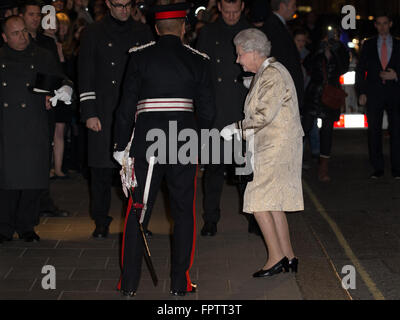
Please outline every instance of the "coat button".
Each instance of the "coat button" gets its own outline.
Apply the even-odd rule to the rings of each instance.
[[[3,87],[6,87],[7,85],[6,81],[5,83],[4,81],[2,84]]]
[[[26,104],[24,103],[22,103],[21,106],[22,108],[26,108]]]
[[[3,106],[6,107],[8,107],[8,103],[4,102]]]
[[[110,42],[109,44],[108,42],[108,46],[111,47],[114,45]]]

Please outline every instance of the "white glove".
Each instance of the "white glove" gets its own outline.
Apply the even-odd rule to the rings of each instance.
[[[236,135],[237,140],[240,141],[240,137],[239,133],[240,133],[236,126],[236,122],[225,127],[221,130],[220,134],[223,138],[223,139],[227,141],[231,141],[234,135]]]
[[[65,85],[63,86],[57,90],[54,91],[55,95],[55,96],[50,99],[50,101],[53,107],[55,107],[59,99],[61,101],[68,105],[72,104],[71,103],[72,94],[73,90],[70,86]]]
[[[248,90],[250,88],[252,80],[253,80],[253,76],[249,76],[251,77],[243,77],[243,82],[244,88],[245,86]]]
[[[116,151],[113,153],[113,157],[122,167],[123,163],[123,162],[125,151]]]

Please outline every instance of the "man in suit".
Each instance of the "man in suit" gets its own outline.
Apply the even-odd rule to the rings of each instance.
[[[210,57],[213,79],[213,84],[216,96],[216,104],[217,112],[215,120],[214,127],[221,131],[226,126],[244,119],[243,108],[247,90],[243,85],[241,78],[242,71],[240,66],[236,63],[235,48],[233,42],[235,35],[245,29],[252,27],[242,14],[244,7],[244,2],[241,0],[218,0],[218,6],[221,16],[214,22],[203,27],[199,35],[197,45],[197,49],[205,53]],[[204,185],[204,213],[203,217],[204,221],[204,225],[201,231],[201,236],[214,236],[217,231],[217,224],[220,218],[220,203],[224,182],[224,178],[225,166],[222,158],[218,164],[207,164],[205,168]],[[243,196],[245,184],[242,184],[239,189]],[[219,145],[224,146],[222,138]],[[224,154],[221,147],[221,155]]]
[[[400,71],[400,41],[390,35],[390,31],[392,24],[391,18],[386,14],[381,13],[377,16],[375,22],[375,26],[378,32],[377,36],[365,41],[361,53],[359,63],[356,70],[357,78],[357,88],[359,92],[359,104],[363,106],[366,105],[366,110],[368,121],[368,133],[369,155],[371,164],[374,171],[369,178],[376,179],[384,176],[384,159],[382,145],[382,123],[384,110],[386,110],[388,116],[390,137],[391,153],[391,168],[393,177],[400,180],[400,112],[399,107],[400,97],[399,93],[400,87],[399,79]]]
[[[105,0],[110,11],[104,19],[89,26],[82,35],[78,66],[81,116],[81,120],[86,123],[88,129],[88,163],[91,170],[91,215],[97,226],[92,237],[99,238],[107,237],[112,218],[108,215],[111,203],[111,194],[113,170],[117,166],[112,157],[112,128],[114,121],[114,112],[119,102],[120,92],[123,76],[128,59],[128,51],[130,47],[142,45],[152,40],[152,33],[149,27],[133,20],[130,15],[132,4],[131,0]]]
[[[296,10],[296,0],[271,0],[271,8],[273,12],[266,20],[261,30],[266,34],[272,45],[271,57],[274,57],[287,68],[294,81],[298,98],[300,110],[302,106],[304,94],[304,81],[299,52],[296,47],[295,43],[286,23],[291,20]]]

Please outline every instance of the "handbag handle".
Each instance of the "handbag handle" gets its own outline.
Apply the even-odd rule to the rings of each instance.
[[[241,120],[237,122],[237,125],[240,133],[242,144],[244,140],[243,131],[243,120]],[[246,150],[243,150],[243,146],[242,149],[242,156],[245,157],[246,155]]]

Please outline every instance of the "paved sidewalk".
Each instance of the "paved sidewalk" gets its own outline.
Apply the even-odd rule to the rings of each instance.
[[[163,192],[159,193],[149,228],[155,234],[149,242],[154,263],[159,279],[159,286],[154,287],[145,263],[143,267],[142,279],[135,299],[172,300],[259,300],[346,299],[333,274],[326,259],[307,226],[303,214],[290,214],[289,218],[294,248],[300,259],[299,274],[281,274],[268,279],[253,279],[252,274],[264,265],[267,257],[265,246],[261,238],[247,232],[247,220],[239,212],[236,188],[226,184],[221,203],[222,216],[216,237],[201,237],[200,232],[203,222],[201,217],[202,211],[201,178],[198,178],[197,199],[197,239],[194,263],[190,273],[193,282],[198,283],[198,292],[179,298],[169,296],[170,240],[171,221],[165,208],[166,198]],[[120,274],[119,261],[124,215],[118,188],[113,191],[111,213],[114,218],[110,228],[110,235],[108,239],[91,239],[94,225],[88,214],[89,208],[88,186],[86,180],[77,176],[67,181],[53,181],[51,187],[51,192],[58,207],[71,211],[72,216],[67,218],[42,218],[40,224],[36,229],[41,238],[39,243],[26,243],[17,239],[0,245],[0,299],[57,299],[61,300],[76,299],[126,299],[115,290]],[[44,276],[41,272],[43,265],[53,265],[56,270],[56,290],[44,290],[41,284]]]

